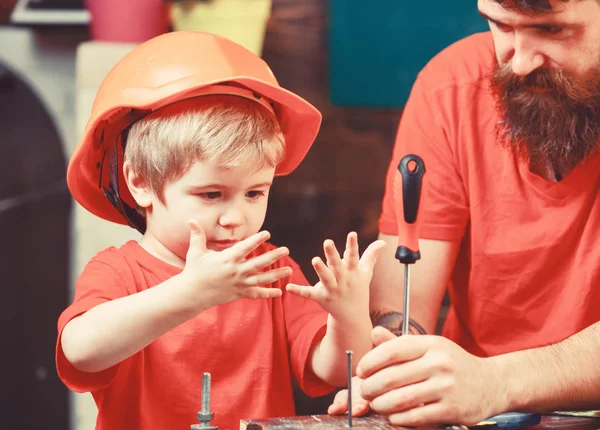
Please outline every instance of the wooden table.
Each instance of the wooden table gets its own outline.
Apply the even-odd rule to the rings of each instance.
[[[289,430],[296,429],[319,430],[337,430],[346,429],[347,420],[346,416],[311,415],[307,416],[284,418],[276,418],[264,420],[242,420],[240,430]],[[532,429],[551,429],[596,430],[600,429],[600,419],[556,416],[544,416],[541,423],[527,428]],[[402,428],[392,426],[384,417],[377,415],[372,415],[365,417],[354,417],[352,429],[363,430],[388,430]],[[442,430],[467,429],[466,426],[449,426],[430,428],[428,430]],[[474,429],[497,429],[495,425],[488,426],[475,426]]]

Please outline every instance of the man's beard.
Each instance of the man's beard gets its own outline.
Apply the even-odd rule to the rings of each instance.
[[[600,136],[600,70],[594,69],[594,73],[579,80],[560,72],[539,69],[524,77],[514,75],[508,65],[500,67],[496,65],[490,78],[502,120],[497,126],[496,131],[500,142],[505,142],[518,154],[533,164],[551,166],[556,171],[567,173],[588,156],[596,153]]]

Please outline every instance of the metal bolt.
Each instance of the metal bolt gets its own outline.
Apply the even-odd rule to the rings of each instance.
[[[196,424],[191,426],[191,430],[218,430],[218,426],[211,426],[210,421],[214,418],[214,414],[210,410],[210,401],[211,379],[211,374],[207,372],[203,373],[202,384],[201,411],[197,413],[197,417],[202,424]]]
[[[211,377],[210,373],[204,372],[202,380],[202,414],[206,414],[210,412],[210,397],[211,381]]]

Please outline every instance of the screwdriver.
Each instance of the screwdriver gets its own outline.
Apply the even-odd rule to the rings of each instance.
[[[418,245],[419,227],[418,213],[422,195],[425,187],[424,177],[426,169],[423,161],[418,155],[410,154],[405,156],[400,160],[394,181],[394,193],[398,230],[398,245],[395,257],[405,266],[404,277],[404,314],[402,328],[402,335],[408,334],[409,325],[410,285],[410,265],[414,263],[421,258]]]

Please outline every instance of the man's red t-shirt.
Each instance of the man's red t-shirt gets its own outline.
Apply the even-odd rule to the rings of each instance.
[[[316,378],[306,367],[309,351],[324,336],[328,314],[315,302],[287,293],[285,289],[287,282],[309,285],[296,263],[289,257],[274,263],[276,267],[289,266],[294,269],[291,277],[273,284],[272,288],[282,288],[283,296],[276,299],[243,299],[211,308],[165,334],[139,352],[111,368],[97,373],[80,372],[67,361],[61,347],[60,336],[67,322],[97,305],[145,290],[163,282],[181,271],[146,252],[137,242],[132,241],[119,248],[110,248],[97,254],[86,267],[77,282],[74,303],[59,317],[56,359],[59,376],[70,389],[79,392],[91,392],[99,409],[96,430],[189,429],[192,424],[199,424],[195,414],[201,409],[202,372],[211,372],[211,407],[216,417],[211,423],[222,430],[239,429],[239,419],[295,415],[292,391],[292,374],[309,395],[323,395],[334,389]],[[254,255],[273,249],[273,245],[265,244],[256,250]]]
[[[461,249],[449,287],[451,307],[442,333],[476,355],[486,356],[559,342],[600,320],[600,156],[594,155],[558,183],[549,182],[529,171],[527,162],[519,159],[502,143],[496,140],[495,126],[500,120],[487,78],[495,61],[493,41],[490,33],[481,33],[457,42],[436,56],[420,73],[409,98],[399,126],[393,157],[388,172],[380,229],[381,233],[397,235],[393,181],[400,158],[409,153],[419,154],[425,162],[429,190],[421,209],[420,238],[449,241],[462,240]]]

